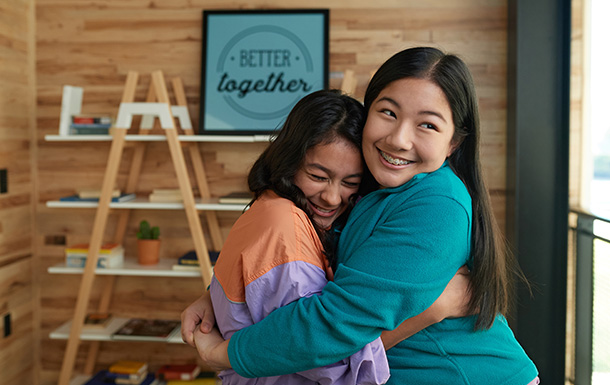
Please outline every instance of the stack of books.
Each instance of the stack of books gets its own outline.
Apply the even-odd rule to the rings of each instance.
[[[149,373],[147,363],[138,361],[119,361],[110,366],[108,370],[101,370],[84,385],[117,384],[148,385],[156,381],[154,373]]]
[[[133,384],[138,385],[151,383],[155,378],[154,374],[148,372],[148,363],[137,361],[119,361],[110,366],[108,370],[108,376],[114,379],[115,384]],[[151,382],[146,380],[151,379]]]
[[[120,245],[116,243],[107,243],[102,245],[98,255],[97,268],[114,268],[122,266],[124,261],[124,248]],[[65,249],[66,263],[66,267],[75,267],[84,268],[86,263],[87,257],[89,250],[89,244],[85,243],[73,245]]]
[[[182,197],[180,189],[154,189],[152,193],[149,196],[149,202],[182,202]]]
[[[164,365],[158,369],[157,374],[158,379],[167,381],[172,380],[190,381],[194,380],[201,371],[200,367],[196,364],[172,364]]]
[[[219,197],[219,203],[224,204],[249,204],[254,197],[252,193],[248,191],[249,192],[243,191],[236,192],[232,192],[228,194]]]
[[[112,119],[108,116],[98,116],[76,115],[72,115],[71,122],[69,129],[69,135],[109,135],[109,130],[112,124]]]
[[[63,197],[60,198],[60,201],[69,202],[98,202],[101,195],[101,190],[81,190],[76,194]],[[128,194],[123,193],[119,190],[113,190],[111,200],[113,202],[124,202],[132,200],[136,198],[136,195],[132,193]]]
[[[101,190],[95,189],[81,189],[83,190],[78,190],[77,194],[79,198],[84,199],[88,199],[95,198],[99,199],[101,195]],[[112,191],[111,197],[116,198],[121,196],[121,191],[117,189],[116,189]]]
[[[172,266],[172,270],[190,270],[199,271],[200,267],[196,252],[193,250],[186,253],[177,259],[177,263]],[[214,251],[209,251],[209,257],[212,265],[214,265],[218,258],[220,252]]]

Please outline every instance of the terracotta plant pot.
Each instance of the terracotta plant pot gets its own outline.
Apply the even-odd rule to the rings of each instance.
[[[144,265],[153,265],[159,263],[160,243],[160,239],[138,239],[138,263]]]

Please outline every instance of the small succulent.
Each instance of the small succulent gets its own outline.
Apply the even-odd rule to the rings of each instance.
[[[140,239],[158,239],[160,234],[160,231],[158,226],[151,227],[148,221],[144,220],[143,219],[140,223],[140,229],[137,233],[137,238]]]

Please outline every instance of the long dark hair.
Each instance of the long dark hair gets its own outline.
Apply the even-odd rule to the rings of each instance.
[[[460,144],[449,158],[449,165],[466,186],[472,199],[472,249],[471,293],[470,310],[479,313],[475,329],[486,329],[492,326],[497,313],[506,314],[511,303],[511,296],[514,289],[514,274],[523,277],[498,228],[491,206],[489,194],[483,176],[479,153],[480,128],[478,104],[473,79],[467,66],[460,58],[430,47],[418,47],[401,51],[386,61],[371,79],[365,95],[364,103],[367,111],[382,90],[394,81],[405,78],[416,78],[430,80],[443,90],[451,108],[455,132],[452,142]]]
[[[294,183],[294,177],[302,165],[308,150],[319,144],[329,144],[341,138],[351,143],[360,153],[365,112],[361,103],[337,90],[322,90],[311,93],[300,100],[292,109],[276,138],[255,162],[248,176],[248,184],[256,199],[266,190],[271,190],[281,197],[291,200],[294,204],[308,214],[323,244],[325,253],[333,269],[336,267],[334,232],[320,229],[308,212],[306,199],[303,193]],[[351,208],[350,207],[334,222],[333,227],[344,224]]]

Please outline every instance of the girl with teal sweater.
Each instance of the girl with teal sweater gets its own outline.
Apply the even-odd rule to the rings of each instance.
[[[462,60],[433,48],[414,48],[397,53],[380,67],[367,88],[364,104],[368,113],[362,140],[363,155],[370,173],[380,188],[368,194],[355,206],[341,235],[338,247],[338,264],[333,281],[326,285],[321,295],[304,298],[276,310],[260,322],[236,332],[229,341],[197,332],[195,338],[200,355],[213,369],[231,367],[244,377],[269,376],[295,372],[325,365],[352,354],[387,330],[395,329],[404,320],[420,313],[432,304],[461,265],[467,264],[471,271],[471,308],[478,315],[444,320],[423,330],[387,351],[391,374],[388,384],[538,384],[537,369],[516,340],[504,317],[509,303],[511,275],[518,270],[501,241],[493,217],[479,159],[479,122],[477,101],[471,76]]]

